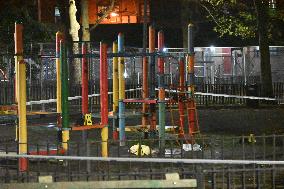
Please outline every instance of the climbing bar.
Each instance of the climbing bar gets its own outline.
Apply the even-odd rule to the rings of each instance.
[[[173,55],[169,55],[168,53],[161,52],[159,52],[139,53],[141,52],[137,53],[121,52],[117,52],[119,53],[107,53],[108,58],[121,57],[154,57],[152,56],[159,57],[170,57]],[[91,53],[93,54],[87,54],[85,55],[81,54],[77,54],[69,55],[68,58],[84,58],[82,57],[91,58],[99,58],[99,54],[95,53]]]
[[[123,102],[126,103],[141,103],[152,104],[156,104],[157,102],[157,100],[155,99],[124,99]]]
[[[82,125],[84,126],[79,125],[75,125],[71,127],[71,130],[74,131],[80,131],[94,129],[101,129],[105,127],[105,126],[101,124],[96,124],[98,125]]]

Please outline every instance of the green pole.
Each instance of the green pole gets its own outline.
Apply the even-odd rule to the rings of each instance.
[[[62,143],[63,149],[67,150],[68,146],[67,143],[69,139],[69,119],[68,100],[68,70],[66,54],[66,47],[63,41],[61,39],[60,44],[60,53],[61,71],[61,81],[62,89],[61,87],[62,97],[61,95],[62,105]]]
[[[159,56],[158,61],[158,71],[159,81],[158,79],[159,87],[159,104],[159,134],[160,148],[160,152],[161,156],[164,156],[165,152],[165,121],[166,117],[165,113],[165,90],[164,75],[165,63],[163,58]],[[164,35],[163,31],[159,31],[158,34],[158,50],[159,52],[163,52],[164,46]]]

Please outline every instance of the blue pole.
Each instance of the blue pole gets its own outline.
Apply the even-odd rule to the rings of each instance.
[[[125,68],[124,61],[124,57],[119,57],[118,76],[119,74],[119,134],[120,146],[124,146],[126,137],[125,134],[125,105],[123,101],[125,98],[125,80],[124,76]],[[118,38],[118,53],[124,53],[124,35],[121,33],[119,33]]]
[[[125,144],[125,138],[126,140],[125,131],[125,102],[124,104],[123,100],[119,100],[119,134],[120,146],[124,146]]]
[[[125,49],[124,48],[124,34],[120,33],[119,32],[118,39],[118,53],[124,53]]]

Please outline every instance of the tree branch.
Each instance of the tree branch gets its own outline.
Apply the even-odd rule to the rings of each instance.
[[[102,15],[104,16],[101,16],[89,30],[91,31],[95,29],[104,19],[108,16],[113,9],[114,8],[115,0],[112,0],[111,5],[107,11]]]
[[[215,18],[211,12],[208,8],[208,7],[203,4],[200,2],[201,7],[203,7],[208,13],[213,20],[219,28],[220,26],[221,28],[221,26],[217,20]]]

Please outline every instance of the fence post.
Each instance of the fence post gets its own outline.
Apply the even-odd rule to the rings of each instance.
[[[204,184],[205,180],[203,170],[203,169],[202,165],[197,165],[195,168],[196,174],[197,184],[197,188],[200,189],[205,189],[205,182]]]

